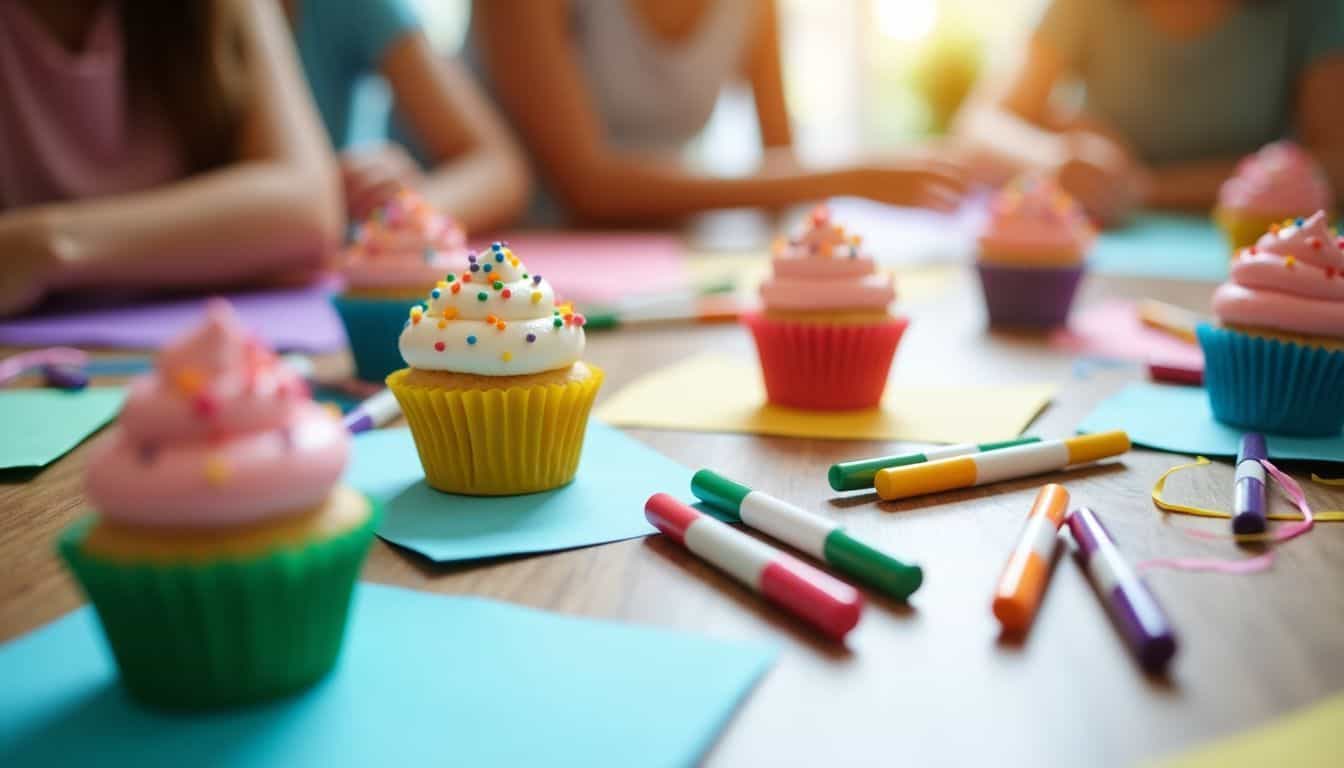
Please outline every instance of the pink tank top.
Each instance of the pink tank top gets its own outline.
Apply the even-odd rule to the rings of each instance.
[[[88,33],[83,50],[71,53],[52,37],[19,0],[0,0],[0,210],[58,201],[124,193],[152,187],[184,176],[185,165],[179,142],[159,115],[134,113],[128,106],[121,26],[117,2],[103,2]]]

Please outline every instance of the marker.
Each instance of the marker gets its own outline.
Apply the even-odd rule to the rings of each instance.
[[[741,302],[733,295],[718,295],[704,296],[684,295],[663,297],[656,301],[643,301],[596,308],[585,314],[585,330],[605,329],[624,326],[660,323],[689,322],[705,324],[737,321],[741,312]]]
[[[401,414],[400,406],[391,390],[384,389],[358,405],[343,417],[343,423],[351,434],[356,434],[385,425]]]
[[[84,389],[89,384],[89,376],[86,370],[78,366],[54,364],[44,364],[41,369],[44,385],[49,387],[72,391]]]
[[[832,639],[841,640],[858,623],[863,607],[863,595],[854,588],[707,515],[701,513],[664,493],[657,493],[646,501],[645,514],[648,521],[669,537],[754,591],[806,621]]]
[[[885,500],[899,499],[955,489],[965,488],[1059,470],[1063,468],[1125,453],[1131,447],[1128,435],[1122,430],[1033,443],[986,452],[879,470],[875,477],[875,486],[880,497]]]
[[[1057,484],[1047,484],[1040,489],[1031,508],[1019,539],[1001,575],[992,604],[992,612],[1007,632],[1023,632],[1030,626],[1037,610],[1049,576],[1051,560],[1058,541],[1058,530],[1066,515],[1070,496],[1066,488]]]
[[[855,460],[833,464],[828,471],[828,481],[835,491],[846,491],[873,488],[875,473],[881,469],[923,463],[940,459],[996,450],[1040,441],[1039,437],[1031,436],[1005,441],[976,444],[961,444],[939,447],[922,452]]]
[[[1262,434],[1252,432],[1243,435],[1238,452],[1235,478],[1232,527],[1235,534],[1250,534],[1263,533],[1266,528],[1266,481],[1265,470],[1260,460],[1268,458],[1265,439]]]
[[[900,600],[906,600],[922,584],[922,569],[916,565],[908,565],[848,535],[836,522],[735,482],[707,469],[702,469],[692,477],[691,492],[700,500],[720,510],[736,513],[747,526],[767,534],[826,563],[841,572]]]
[[[1148,370],[1149,376],[1153,381],[1193,386],[1203,386],[1204,370],[1203,366],[1193,366],[1183,363],[1151,359],[1148,363]]]
[[[1090,507],[1078,507],[1065,518],[1071,534],[1078,547],[1078,556],[1103,598],[1107,610],[1144,670],[1159,675],[1177,650],[1177,640],[1166,616],[1146,586],[1123,559],[1105,528]]]
[[[1144,300],[1137,303],[1136,309],[1139,319],[1143,324],[1192,344],[1198,344],[1195,330],[1199,323],[1205,322],[1205,318],[1196,313],[1181,307],[1154,300]]]

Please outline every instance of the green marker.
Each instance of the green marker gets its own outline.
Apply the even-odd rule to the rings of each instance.
[[[705,468],[693,475],[691,483],[692,493],[703,502],[720,510],[736,513],[746,525],[767,534],[828,564],[837,570],[900,600],[905,600],[922,585],[922,569],[917,565],[907,565],[845,533],[836,522],[824,516],[809,512],[763,493],[754,491]]]
[[[876,472],[882,469],[921,463],[947,458],[997,450],[1040,441],[1039,437],[1030,436],[1012,440],[979,444],[958,444],[928,450],[924,452],[857,460],[834,464],[828,469],[828,480],[830,485],[836,492],[874,488]]]

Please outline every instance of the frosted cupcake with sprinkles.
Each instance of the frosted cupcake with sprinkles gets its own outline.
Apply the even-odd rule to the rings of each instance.
[[[316,682],[333,667],[342,643],[351,590],[372,539],[377,509],[366,497],[339,483],[349,455],[349,436],[336,415],[312,402],[303,379],[242,328],[226,301],[211,302],[204,322],[164,348],[153,373],[134,380],[118,423],[91,447],[85,491],[97,514],[79,522],[62,535],[59,550],[93,603],[127,689],[139,701],[159,708],[196,709],[243,705],[290,693]]]
[[[1344,239],[1327,225],[1324,210],[1307,217],[1277,222],[1253,245],[1239,251],[1228,281],[1218,287],[1212,300],[1217,325],[1201,325],[1196,332],[1206,359],[1205,383],[1216,419],[1236,426],[1260,431],[1311,436],[1338,436],[1344,427]]]
[[[469,254],[461,271],[444,275],[432,288],[426,302],[410,309],[397,346],[408,367],[386,378],[408,421],[429,485],[443,492],[473,495],[513,495],[553,489],[572,481],[577,469],[589,413],[603,379],[601,369],[583,362],[585,319],[566,304],[557,304],[552,286],[542,275],[532,274],[505,243],[494,243],[486,252]]]
[[[401,367],[401,360],[391,342],[397,337],[409,307],[421,298],[424,286],[436,280],[466,256],[465,233],[452,218],[437,211],[414,192],[403,189],[397,196],[371,213],[367,219],[354,227],[351,242],[344,251],[341,271],[347,288],[332,299],[347,332],[357,377],[363,380],[380,382],[393,371]]]
[[[880,270],[862,246],[862,239],[835,221],[825,206],[813,210],[801,235],[774,243],[772,263],[773,273],[759,288],[764,310],[743,316],[743,321],[752,333],[759,356],[768,401],[775,405],[808,410],[855,410],[873,408],[880,403],[895,351],[909,320],[889,313],[889,308],[897,296],[891,275]]]

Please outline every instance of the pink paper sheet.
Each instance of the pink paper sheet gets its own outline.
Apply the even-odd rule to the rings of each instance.
[[[1075,312],[1067,329],[1058,330],[1051,334],[1049,341],[1051,347],[1074,353],[1121,360],[1154,361],[1196,367],[1203,367],[1203,355],[1198,345],[1189,343],[1165,333],[1146,326],[1140,321],[1133,301],[1112,300]]]
[[[689,288],[690,276],[684,261],[685,247],[680,237],[662,233],[618,232],[600,233],[535,231],[514,233],[473,240],[473,248],[488,248],[491,240],[506,240],[532,273],[544,275],[556,289],[560,298],[581,303],[611,302],[626,295],[666,292]]]

